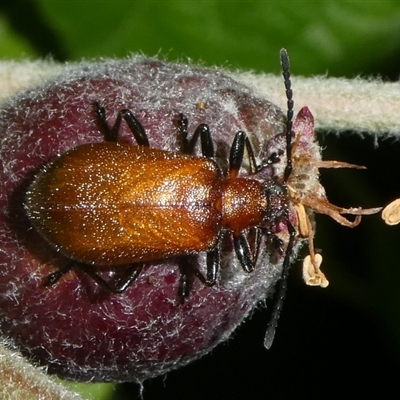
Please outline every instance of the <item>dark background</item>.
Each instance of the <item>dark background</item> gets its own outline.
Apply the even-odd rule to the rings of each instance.
[[[278,52],[282,46],[289,50],[294,75],[365,76],[380,76],[385,80],[398,81],[400,50],[400,5],[395,1],[358,2],[354,1],[288,1],[284,2],[244,1],[229,2],[217,1],[180,2],[176,1],[82,1],[78,2],[30,1],[1,1],[0,6],[0,25],[4,33],[0,38],[0,56],[11,58],[52,56],[57,61],[88,59],[101,56],[122,56],[139,51],[149,55],[159,54],[171,60],[190,58],[207,64],[279,73]],[[263,348],[263,338],[268,320],[268,311],[260,310],[236,331],[231,341],[221,345],[210,355],[186,367],[145,383],[144,392],[145,399],[274,399],[305,397],[332,398],[369,395],[373,392],[384,398],[398,393],[400,339],[399,282],[400,227],[386,227],[377,215],[366,219],[354,230],[340,226],[325,216],[317,216],[316,246],[323,249],[324,271],[331,283],[327,289],[306,287],[302,281],[299,262],[293,265],[287,296],[273,347],[268,351]],[[337,159],[368,166],[368,171],[344,170],[323,171],[322,180],[332,203],[345,206],[360,205],[371,207],[386,204],[400,195],[398,158],[400,145],[396,140],[381,140],[377,149],[372,137],[364,139],[349,132],[339,136],[326,132],[317,132],[326,159]],[[122,384],[107,394],[109,386],[104,385],[103,394],[95,394],[96,398],[132,399],[139,395],[138,385]]]

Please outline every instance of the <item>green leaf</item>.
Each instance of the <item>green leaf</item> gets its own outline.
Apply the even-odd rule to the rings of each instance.
[[[73,392],[77,392],[86,400],[106,400],[110,399],[114,390],[114,384],[98,383],[81,383],[69,382],[59,379],[59,382],[64,386],[68,388]]]
[[[278,73],[277,55],[280,48],[286,47],[295,61],[294,73],[304,75],[328,73],[333,76],[350,76],[377,73],[397,77],[397,60],[400,53],[400,3],[396,1],[232,1],[213,0],[192,2],[186,1],[83,1],[79,2],[40,0],[32,10],[19,7],[17,13],[10,13],[18,30],[23,30],[18,23],[24,13],[29,13],[24,19],[45,32],[52,31],[52,35],[44,35],[32,43],[41,55],[49,54],[70,60],[103,56],[123,57],[132,52],[143,52],[149,55],[161,54],[172,60],[188,57],[195,61],[202,60],[208,65],[229,65],[239,68]],[[2,46],[2,53],[14,57],[18,52],[18,46],[11,50]],[[36,14],[38,21],[32,20],[32,12]],[[30,41],[29,34],[24,40]]]
[[[5,15],[0,14],[0,47],[1,51],[0,56],[8,58],[17,59],[28,57],[37,57],[38,55],[33,47],[30,43],[29,39],[22,36],[15,32],[7,19]]]

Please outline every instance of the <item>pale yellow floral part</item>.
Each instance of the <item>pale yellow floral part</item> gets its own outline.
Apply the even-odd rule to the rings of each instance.
[[[400,199],[396,199],[384,208],[382,212],[382,218],[385,222],[386,224],[391,225],[397,225],[400,221]]]
[[[307,255],[304,259],[303,264],[303,279],[307,285],[312,286],[319,286],[325,289],[329,284],[329,282],[324,274],[320,269],[320,266],[322,262],[322,255],[318,253],[314,255],[313,260],[311,256]]]
[[[301,237],[308,238],[310,230],[309,229],[309,223],[308,221],[309,219],[306,213],[304,206],[300,203],[295,203],[294,206],[297,216],[297,225],[298,233]]]

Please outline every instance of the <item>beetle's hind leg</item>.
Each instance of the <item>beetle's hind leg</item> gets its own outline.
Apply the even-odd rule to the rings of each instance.
[[[81,263],[77,263],[76,266],[85,273],[89,276],[100,286],[108,292],[117,294],[126,291],[129,286],[135,281],[140,274],[143,268],[143,264],[133,264],[126,268],[123,275],[116,283],[112,285],[95,272],[94,267],[91,265]]]
[[[54,285],[62,277],[71,270],[75,263],[76,262],[71,261],[67,263],[67,264],[60,268],[56,271],[48,275],[45,280],[44,285],[46,287]]]
[[[50,286],[54,284],[63,276],[71,270],[74,266],[78,268],[93,279],[96,283],[108,292],[117,294],[126,291],[129,286],[135,281],[140,274],[143,268],[143,264],[133,264],[126,268],[123,275],[116,283],[112,285],[95,272],[95,268],[91,265],[71,261],[56,271],[48,275],[44,284],[46,286]]]
[[[178,298],[180,299],[180,303],[184,303],[185,299],[189,297],[195,276],[198,276],[198,269],[194,266],[197,262],[197,257],[190,255],[179,258],[179,265],[180,277],[178,291]],[[203,282],[202,278],[199,279]]]
[[[105,108],[100,106],[99,102],[95,102],[94,105],[95,113],[101,126],[104,133],[105,139],[107,141],[117,142],[119,138],[119,132],[122,119],[124,119],[129,127],[136,141],[139,146],[144,146],[149,147],[149,142],[148,137],[143,126],[129,109],[122,109],[118,112],[116,120],[112,127],[108,124],[106,116]]]

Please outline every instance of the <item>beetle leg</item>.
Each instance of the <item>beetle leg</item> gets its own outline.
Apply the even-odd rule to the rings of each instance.
[[[215,285],[220,265],[220,250],[218,244],[214,249],[208,252],[207,253],[207,271],[206,278],[204,284],[207,286],[211,286]]]
[[[281,239],[275,234],[268,229],[266,228],[261,228],[263,235],[266,235],[268,243],[273,246],[273,249],[278,251],[281,256],[284,252],[283,244],[283,240]]]
[[[251,238],[251,245],[245,235],[246,234],[241,234],[237,236],[233,235],[234,243],[234,248],[237,256],[242,267],[244,271],[248,273],[253,271],[255,267],[255,263],[258,257],[261,241],[262,233],[264,233],[262,229],[257,227],[253,227],[250,231],[249,234]]]
[[[246,146],[250,164],[250,169],[252,173],[257,173],[271,164],[276,163],[280,161],[280,156],[274,152],[262,165],[257,165],[252,145],[246,133],[242,131],[238,131],[235,136],[234,140],[231,147],[230,153],[229,172],[230,178],[237,178],[243,159],[244,149]],[[293,134],[292,130],[293,120],[293,113],[294,103],[292,98],[293,96],[293,92],[291,88],[291,84],[289,66],[289,60],[286,51],[281,51],[281,63],[283,70],[284,82],[286,90],[287,104],[286,143],[286,154],[287,158],[284,176],[284,180],[286,183],[293,169],[292,160],[292,140]]]
[[[184,256],[180,258],[179,264],[180,274],[180,279],[178,291],[178,296],[180,299],[182,304],[184,303],[184,299],[188,297],[193,283],[193,279],[194,275],[198,276],[203,283],[205,279],[203,276],[199,277],[198,275],[199,271],[195,268],[193,266],[195,262],[193,256]]]
[[[106,113],[104,107],[101,107],[98,102],[94,103],[95,108],[95,112],[102,127],[106,140],[115,142],[118,141],[119,131],[122,118],[125,120],[131,131],[138,145],[149,147],[149,141],[145,130],[140,122],[136,118],[131,111],[127,109],[123,109],[119,111],[114,125],[110,128],[106,118]]]
[[[249,157],[251,172],[256,172],[257,168],[253,149],[249,139],[246,133],[242,131],[238,131],[235,136],[230,149],[229,166],[229,172],[230,178],[237,178],[238,174],[243,161],[244,152],[245,146]]]
[[[112,134],[115,135],[116,139],[118,138],[119,128],[121,117],[125,120],[133,134],[136,141],[139,146],[144,146],[149,147],[149,141],[146,133],[142,125],[136,118],[130,110],[126,109],[121,109],[118,114],[116,122],[111,130]]]
[[[107,121],[106,116],[105,108],[100,106],[98,102],[94,102],[94,110],[99,123],[100,123],[101,127],[102,130],[107,141],[116,141],[111,139],[111,129]]]
[[[140,274],[143,268],[143,264],[133,264],[126,269],[123,276],[117,281],[115,285],[111,285],[95,272],[92,265],[85,264],[81,263],[77,263],[76,266],[89,276],[100,286],[104,289],[111,293],[115,293],[115,294],[124,292],[133,282]]]
[[[72,269],[72,268],[75,263],[71,261],[64,266],[60,268],[56,271],[52,273],[47,276],[45,281],[44,286],[50,286],[54,284],[63,276]]]
[[[180,113],[179,116],[174,122],[178,130],[180,135],[181,145],[181,151],[184,153],[190,153],[188,137],[188,121],[187,117],[185,117],[183,113]]]
[[[283,243],[281,239],[277,236],[268,230],[261,228],[255,227],[254,239],[254,243],[253,248],[249,244],[248,240],[244,234],[241,234],[237,236],[233,235],[234,243],[234,248],[237,256],[244,271],[249,273],[253,271],[255,267],[255,261],[257,260],[260,247],[262,234],[268,235],[270,239],[272,244],[279,252],[281,254],[284,252],[282,247]]]
[[[242,131],[238,131],[236,134],[230,150],[230,156],[229,169],[230,177],[233,178],[237,177],[239,171],[242,164],[244,153],[244,148],[246,148],[249,160],[251,173],[255,174],[259,172],[272,164],[280,162],[280,156],[276,153],[272,153],[265,162],[259,165],[257,164],[255,156],[253,147],[246,133]]]
[[[185,298],[189,296],[191,284],[191,280],[188,273],[186,271],[182,271],[182,268],[181,270],[180,279],[178,291],[178,296],[181,300],[181,303],[183,303]]]
[[[255,266],[248,241],[245,235],[241,233],[241,234],[233,236],[234,242],[234,248],[239,261],[244,271],[248,273],[252,272],[254,270]]]
[[[230,178],[237,178],[240,168],[242,164],[244,152],[246,135],[243,131],[238,131],[235,136],[232,144],[230,149],[229,166],[229,174]]]
[[[242,164],[244,153],[244,149],[246,148],[249,160],[251,173],[255,174],[268,166],[273,163],[279,162],[280,160],[279,156],[275,153],[272,154],[264,164],[258,165],[255,158],[253,147],[246,133],[242,131],[238,131],[235,136],[231,146],[230,152],[229,169],[229,173],[231,178],[237,178],[240,168]]]
[[[121,293],[125,291],[137,278],[140,274],[142,270],[143,266],[143,264],[134,264],[129,267],[128,267],[124,273],[124,274],[120,280],[115,284],[113,293]]]
[[[193,284],[193,276],[195,276],[205,285],[209,287],[215,285],[220,264],[220,252],[218,244],[213,250],[207,252],[207,269],[206,278],[197,267],[193,267],[193,262],[189,261],[190,256],[182,257],[182,261],[180,264],[180,280],[178,292],[178,296],[181,300],[181,303],[183,303],[185,298],[189,296],[192,284]]]
[[[251,240],[250,244],[252,244],[252,249],[251,249],[253,254],[252,259],[257,261],[258,257],[261,243],[262,234],[262,232],[261,228],[257,227],[251,227],[249,233]]]
[[[200,137],[202,154],[205,157],[212,158],[215,156],[213,143],[208,125],[206,124],[200,124],[196,129],[192,137],[188,140],[188,119],[181,113],[177,122],[178,129],[180,133],[182,142],[182,152],[192,154],[197,143],[199,137]]]
[[[196,276],[204,285],[209,286],[213,286],[216,282],[220,264],[220,252],[218,244],[216,248],[208,252],[207,253],[207,269],[206,278],[197,267],[193,267],[194,262],[189,261],[190,256],[182,257],[182,261],[180,264],[180,282],[178,291],[178,295],[181,299],[182,303],[184,299],[189,296],[191,287],[193,283],[193,276]]]
[[[214,147],[209,128],[207,124],[200,124],[196,129],[195,133],[198,131],[200,131],[201,144],[202,154],[205,157],[211,158],[215,157]]]

